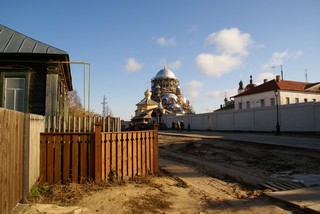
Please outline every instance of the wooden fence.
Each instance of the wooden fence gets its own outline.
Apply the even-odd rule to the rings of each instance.
[[[10,213],[18,203],[26,197],[31,189],[32,185],[36,182],[39,176],[40,164],[40,147],[39,143],[40,137],[40,132],[44,132],[44,120],[43,116],[36,115],[0,108],[0,191],[0,214]]]
[[[51,183],[61,182],[65,183],[69,181],[79,183],[89,179],[97,181],[119,180],[158,172],[158,128],[156,124],[154,130],[125,132],[119,132],[113,133],[101,132],[101,125],[96,125],[94,133],[41,133],[41,144],[40,142],[41,152],[40,181]]]
[[[24,114],[19,112],[12,111],[4,109],[0,109],[0,186],[0,204],[0,213],[10,213],[16,205],[22,198],[22,187],[23,165],[23,142],[24,120]]]
[[[97,123],[101,123],[101,127],[103,132],[120,132],[121,130],[121,122],[119,117],[100,117],[96,116],[76,117],[70,117],[46,116],[45,119],[45,132],[94,132],[95,124]]]

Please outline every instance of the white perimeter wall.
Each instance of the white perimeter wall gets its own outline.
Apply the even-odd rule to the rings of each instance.
[[[277,119],[276,115],[276,106],[268,106],[270,107],[236,110],[224,111],[200,114],[178,116],[174,115],[164,115],[161,120],[170,128],[173,120],[176,122],[182,120],[184,121],[185,127],[187,129],[189,123],[192,130],[240,131],[258,131],[273,132],[275,131]],[[309,103],[303,103],[287,105],[279,105],[279,120],[281,131],[296,132],[320,132],[320,102],[311,102]]]

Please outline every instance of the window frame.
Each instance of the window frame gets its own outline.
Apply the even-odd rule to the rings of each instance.
[[[275,102],[275,98],[270,98],[270,106],[275,106],[276,105]]]
[[[23,78],[25,79],[24,92],[24,101],[23,112],[29,112],[29,95],[30,77],[31,73],[30,70],[26,69],[12,68],[13,69],[0,69],[0,107],[4,107],[5,105],[5,96],[6,90],[5,79],[8,78]]]

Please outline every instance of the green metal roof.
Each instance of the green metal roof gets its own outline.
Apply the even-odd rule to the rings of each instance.
[[[0,24],[0,53],[29,53],[50,54],[55,54],[68,55],[68,53],[64,51],[46,44],[38,41],[20,33],[13,30],[5,26]]]

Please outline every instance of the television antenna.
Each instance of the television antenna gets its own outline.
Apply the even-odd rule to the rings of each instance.
[[[307,74],[308,70],[306,68],[305,71],[305,82],[308,82],[308,72]]]

